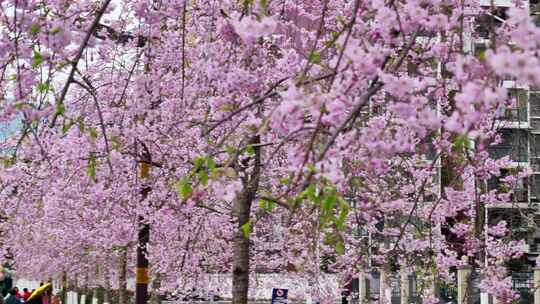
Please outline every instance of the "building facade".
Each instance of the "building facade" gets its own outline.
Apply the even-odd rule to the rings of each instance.
[[[540,230],[537,226],[540,221],[540,88],[529,87],[518,83],[510,78],[502,80],[501,85],[508,89],[509,95],[514,101],[515,106],[505,109],[497,124],[502,140],[500,144],[490,147],[490,155],[495,158],[509,156],[513,164],[502,173],[502,177],[518,169],[530,169],[534,174],[530,177],[519,181],[512,191],[511,203],[488,207],[486,212],[489,223],[494,224],[502,220],[506,221],[512,229],[513,238],[527,240],[526,251],[530,266],[540,253]],[[507,10],[516,4],[511,0],[482,0],[481,4],[487,7],[496,6],[494,13],[482,16],[477,19],[476,30],[477,36],[471,39],[473,52],[480,60],[484,60],[484,52],[489,47],[490,41],[488,26],[500,26],[505,22]],[[540,1],[536,0],[522,1],[529,9],[538,26],[540,26]],[[497,179],[491,179],[487,186],[488,190],[502,186]]]

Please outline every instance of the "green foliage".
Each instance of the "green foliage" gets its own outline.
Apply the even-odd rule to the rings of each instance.
[[[309,56],[309,61],[312,63],[317,64],[321,63],[322,60],[321,55],[319,52],[311,52]]]
[[[267,212],[271,212],[276,206],[276,203],[272,201],[264,199],[261,199],[259,202],[259,207]]]
[[[236,153],[236,149],[234,147],[226,145],[228,146],[225,147],[225,151],[228,153],[226,154],[233,155]]]
[[[249,145],[246,147],[246,151],[249,155],[253,155],[251,156],[255,155],[255,147],[254,149],[253,145]]]
[[[39,24],[34,23],[30,28],[30,31],[29,31],[31,35],[36,35],[40,32],[40,28],[41,29]]]
[[[176,185],[176,190],[181,199],[186,199],[190,197],[192,193],[192,187],[191,182],[186,178],[182,178]]]
[[[343,255],[345,251],[345,247],[343,242],[341,241],[339,241],[335,243],[334,248],[337,254],[338,253],[339,255]]]
[[[90,127],[89,132],[91,139],[96,140],[98,136],[97,129],[95,128],[91,128]]]
[[[323,203],[323,209],[326,214],[330,213],[332,210],[334,206],[337,201],[337,191],[333,188],[327,187],[326,191],[327,193],[325,196]]]
[[[222,173],[227,174],[227,170],[222,169],[219,173],[215,161],[209,156],[200,156],[195,158],[193,162],[193,167],[188,175],[184,177],[175,184],[175,188],[180,198],[185,200],[191,196],[193,192],[192,187],[193,184],[198,182],[204,186],[206,186],[211,178],[217,177]]]
[[[56,106],[56,114],[59,115],[63,115],[65,112],[65,107],[63,103],[58,103]]]
[[[252,222],[250,219],[249,221],[242,225],[241,228],[242,231],[245,238],[248,239],[249,239],[249,235],[251,234],[252,230]]]
[[[97,180],[96,169],[97,165],[97,161],[96,157],[94,153],[91,153],[89,156],[87,170],[87,174],[91,179],[92,181],[96,182]]]
[[[207,171],[203,170],[200,170],[198,174],[199,181],[200,181],[202,185],[206,186],[208,183],[209,177]]]
[[[264,15],[267,15],[268,14],[268,10],[269,0],[260,0],[260,6],[262,11],[260,12]]]
[[[34,50],[33,57],[32,56],[33,61],[31,66],[35,69],[36,68],[40,66],[44,61],[44,59],[42,55],[36,50]]]
[[[42,83],[38,84],[37,89],[37,91],[41,93],[45,93],[49,91],[50,89],[50,83],[48,82],[44,82],[46,83]]]
[[[314,184],[310,184],[306,189],[299,194],[294,204],[296,204],[307,200],[319,208],[319,218],[320,228],[325,234],[325,243],[334,247],[337,254],[343,254],[345,250],[345,246],[339,232],[344,229],[350,211],[350,207],[347,201],[340,196],[336,188],[332,186],[325,186],[321,189]]]
[[[344,201],[340,200],[341,204],[341,209],[339,213],[339,216],[335,219],[335,223],[336,227],[338,230],[342,230],[343,228],[350,210],[349,204]]]
[[[121,145],[121,144],[120,140],[118,136],[114,136],[112,137],[111,138],[111,142],[112,148],[113,150],[117,150],[120,149]]]
[[[453,146],[455,150],[460,150],[465,147],[467,147],[468,141],[468,139],[466,135],[460,135],[456,137],[453,143]]]
[[[11,157],[4,157],[6,158],[1,158],[1,161],[4,168],[8,168],[14,165],[15,163],[15,158]]]

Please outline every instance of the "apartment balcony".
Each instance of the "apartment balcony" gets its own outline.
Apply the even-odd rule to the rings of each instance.
[[[529,162],[529,156],[526,150],[515,146],[498,145],[496,146],[490,147],[488,151],[491,158],[496,159],[508,156],[515,164],[512,165],[513,168],[518,166],[525,167],[529,166],[528,160]]]
[[[529,248],[529,249],[528,253],[533,254],[540,254],[540,244],[538,243],[530,243],[532,244],[528,244]]]
[[[489,209],[533,209],[534,206],[529,202],[529,189],[525,188],[515,189],[510,197],[511,202],[503,203],[491,204],[485,205]],[[519,228],[518,226],[514,228]]]
[[[508,128],[529,128],[529,115],[528,111],[529,95],[526,89],[519,88],[515,87],[515,84],[508,88],[508,98],[514,101],[515,106],[508,108],[504,109],[501,116],[498,120],[501,126],[499,127]]]
[[[510,122],[515,122],[528,125],[528,112],[527,107],[523,107],[519,108],[508,108],[504,109],[503,114],[498,120]]]
[[[513,0],[494,0],[494,2],[495,6],[500,7],[515,7],[515,4]],[[480,5],[483,6],[487,7],[491,6],[491,0],[480,0]]]

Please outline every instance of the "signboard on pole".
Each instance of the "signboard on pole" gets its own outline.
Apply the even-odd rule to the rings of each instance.
[[[274,288],[272,291],[272,304],[287,304],[288,302],[288,289],[284,289]]]

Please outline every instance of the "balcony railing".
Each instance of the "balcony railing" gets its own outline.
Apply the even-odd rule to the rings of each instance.
[[[512,161],[517,162],[528,162],[528,153],[525,148],[520,149],[519,147],[515,146],[494,146],[489,148],[489,153],[490,157],[494,159],[498,159],[507,156],[509,156]]]
[[[515,189],[512,195],[512,200],[519,203],[528,202],[528,193],[527,189]]]
[[[503,114],[500,119],[502,120],[516,122],[527,122],[527,108],[505,108]]]

